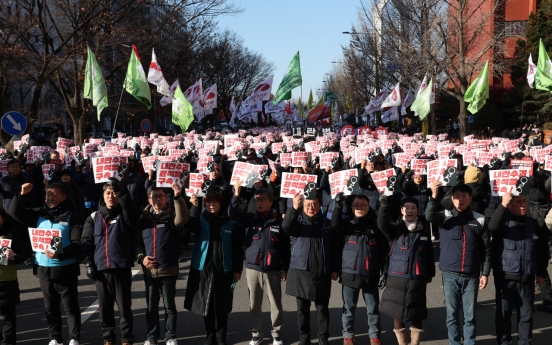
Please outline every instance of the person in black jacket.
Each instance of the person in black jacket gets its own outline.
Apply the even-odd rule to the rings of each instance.
[[[471,211],[478,213],[483,214],[489,205],[491,198],[491,196],[486,192],[484,190],[481,183],[483,178],[482,171],[478,168],[474,166],[469,166],[464,173],[464,184],[470,187],[472,194],[472,200],[469,206]],[[452,188],[446,194],[441,201],[441,205],[448,210],[453,210],[452,194],[451,196]]]
[[[137,208],[126,191],[115,178],[111,178],[103,185],[103,205],[86,219],[81,240],[82,245],[83,259],[88,277],[95,281],[99,302],[99,316],[103,332],[104,345],[115,345],[115,321],[113,304],[117,303],[120,314],[120,325],[122,344],[129,345],[133,343],[133,317],[131,307],[131,292],[132,276],[131,269],[134,265],[135,251],[142,246],[142,238],[140,228],[136,225],[139,217]]]
[[[283,314],[281,283],[286,281],[290,258],[290,236],[281,229],[282,220],[272,208],[273,198],[271,192],[265,188],[260,188],[255,191],[254,198],[256,209],[254,213],[244,212],[239,211],[239,198],[242,181],[236,181],[234,185],[235,193],[229,209],[229,214],[231,219],[246,229],[245,240],[245,267],[250,299],[250,314],[252,325],[252,339],[249,345],[258,345],[263,341],[262,324],[262,309],[263,293],[266,292],[271,306],[271,313],[273,345],[282,345],[281,334],[281,328],[283,320]]]
[[[148,203],[144,178],[140,174],[137,169],[136,165],[136,161],[133,157],[129,157],[128,166],[129,171],[127,180],[121,183],[126,187],[129,194],[131,198],[135,204],[141,211]]]
[[[3,199],[3,208],[12,216],[13,216],[10,212],[10,206],[13,199],[15,195],[19,193],[22,185],[28,183],[33,183],[30,179],[22,175],[21,170],[21,166],[18,160],[12,158],[7,165],[8,175],[0,178],[0,191],[2,195]],[[34,207],[37,205],[36,200],[36,193],[34,189],[32,189],[27,197],[29,207]]]
[[[379,296],[378,285],[381,274],[384,268],[385,259],[389,251],[389,247],[387,239],[382,232],[378,229],[375,210],[371,209],[368,198],[364,195],[357,195],[353,197],[352,206],[355,218],[343,217],[343,206],[344,196],[340,192],[335,199],[335,207],[332,214],[332,227],[338,230],[344,241],[340,282],[342,286],[343,304],[342,316],[344,345],[354,345],[354,331],[355,313],[359,295],[361,290],[367,307],[368,321],[368,328],[371,344],[379,344],[379,339],[381,332],[381,327],[379,315]]]
[[[16,220],[31,228],[59,230],[63,249],[61,253],[57,253],[46,248],[32,248],[35,252],[35,274],[39,279],[40,287],[43,294],[50,336],[50,345],[63,344],[62,331],[62,320],[60,306],[60,302],[63,303],[68,322],[70,345],[77,345],[80,337],[81,321],[81,315],[78,300],[78,277],[81,273],[77,257],[81,250],[80,239],[82,232],[82,219],[78,213],[73,211],[70,204],[66,201],[67,197],[64,187],[60,184],[52,183],[46,189],[46,196],[44,205],[39,208],[28,208],[29,203],[28,196],[31,192],[33,187],[32,183],[26,183],[21,186],[21,193],[15,196],[10,209]]]
[[[427,319],[428,308],[427,310],[426,291],[427,285],[435,275],[435,263],[429,223],[424,218],[419,216],[419,208],[418,199],[411,197],[402,198],[401,209],[402,216],[396,221],[392,222],[389,218],[387,196],[381,195],[380,200],[381,206],[378,213],[378,226],[392,244],[389,259],[390,263],[387,271],[382,276],[380,283],[380,288],[385,288],[382,298],[381,311],[394,319],[394,330],[399,344],[406,344],[406,329],[405,322],[411,322],[411,345],[419,345],[422,331],[422,320]]]
[[[292,238],[292,255],[286,288],[286,294],[296,297],[300,345],[310,345],[311,332],[310,325],[310,309],[311,301],[314,301],[317,312],[318,334],[319,345],[328,345],[329,329],[329,311],[328,307],[331,291],[331,280],[337,280],[341,265],[341,242],[336,231],[332,229],[330,221],[321,213],[322,201],[321,193],[309,193],[309,199],[304,200],[303,192],[298,192],[293,199],[293,205],[287,210],[282,227]]]
[[[2,343],[8,345],[16,344],[16,326],[17,322],[16,315],[16,307],[20,301],[20,292],[17,277],[17,272],[16,265],[24,262],[27,255],[29,255],[19,234],[24,231],[28,230],[12,219],[4,209],[0,209],[0,242],[7,240],[11,240],[11,246],[6,251],[2,253],[1,258],[7,257],[8,261],[2,267],[0,271],[0,314],[3,318],[2,327],[3,338]]]
[[[509,193],[502,195],[502,202],[491,218],[488,228],[492,234],[493,258],[493,271],[496,295],[496,331],[497,343],[502,344],[512,343],[511,315],[514,309],[516,310],[518,339],[518,344],[531,344],[532,340],[534,295],[535,277],[537,285],[541,285],[548,274],[547,270],[548,262],[547,244],[548,236],[534,219],[527,215],[527,201],[525,196],[513,196]]]

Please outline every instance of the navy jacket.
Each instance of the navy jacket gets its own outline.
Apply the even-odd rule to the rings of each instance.
[[[499,205],[492,217],[489,223],[489,230],[493,236],[492,242],[493,252],[493,274],[497,277],[513,280],[522,281],[532,280],[531,276],[536,274],[542,277],[548,276],[547,268],[548,264],[547,255],[547,242],[548,238],[547,234],[543,233],[534,219],[528,216],[514,216],[503,205]]]
[[[235,222],[241,225],[245,230],[245,242],[244,246],[245,254],[245,267],[251,269],[259,271],[265,271],[276,270],[287,271],[290,264],[290,237],[282,228],[282,218],[272,210],[268,214],[263,216],[257,213],[256,214],[243,212],[239,210],[239,198],[234,196],[231,200],[229,211],[230,218]]]
[[[137,224],[139,217],[136,206],[128,194],[124,192],[124,187],[119,197],[119,205],[109,209],[103,205],[86,219],[81,240],[83,257],[83,262],[86,264],[94,263],[99,271],[114,268],[123,268],[132,267],[135,260],[135,249],[137,250],[143,246],[141,232]]]
[[[469,276],[477,277],[481,274],[487,276],[490,274],[491,251],[488,232],[486,225],[484,216],[478,213],[473,212],[469,209],[461,214],[455,209],[451,210],[446,210],[442,213],[437,213],[438,205],[436,200],[431,197],[425,213],[427,221],[439,227],[440,235],[440,246],[441,252],[439,266],[441,270]]]

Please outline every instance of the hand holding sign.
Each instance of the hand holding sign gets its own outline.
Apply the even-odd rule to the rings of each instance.
[[[298,211],[304,198],[303,193],[303,191],[300,191],[294,195],[293,200],[293,208]]]

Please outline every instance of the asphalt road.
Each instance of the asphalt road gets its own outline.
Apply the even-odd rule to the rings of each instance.
[[[18,265],[18,274],[21,292],[21,302],[17,309],[18,320],[17,331],[18,343],[28,345],[47,345],[49,340],[43,302],[37,279],[33,275],[30,266]],[[440,345],[448,344],[445,322],[445,310],[440,272],[437,269],[437,276],[428,287],[429,319],[424,321],[423,344]],[[203,344],[205,331],[202,317],[184,310],[183,306],[189,261],[180,264],[181,274],[177,286],[178,325],[177,338],[179,344],[194,345]],[[82,274],[79,281],[79,301],[83,316],[81,344],[103,345],[102,335],[97,312],[93,305],[97,298],[93,282],[86,277],[84,267],[80,267]],[[237,285],[234,295],[234,310],[229,316],[229,325],[228,340],[229,344],[248,344],[251,335],[249,331],[250,323],[248,308],[249,303],[246,283],[243,278]],[[490,276],[488,287],[479,294],[477,309],[477,343],[483,345],[496,344],[494,316],[495,309],[493,280]],[[135,344],[141,344],[146,340],[145,299],[145,289],[141,269],[135,266],[132,286]],[[340,283],[333,282],[330,306],[330,344],[342,344],[341,308],[342,304]],[[283,329],[284,333],[283,339],[286,344],[298,344],[298,331],[296,321],[296,306],[294,298],[284,295],[283,302],[285,312]],[[552,314],[541,312],[535,309],[534,316],[534,345],[552,345]],[[367,320],[364,301],[360,298],[355,323],[357,344],[370,344],[367,332]],[[381,339],[382,344],[396,344],[396,339],[392,330],[394,322],[389,317],[381,315],[382,331]],[[268,303],[266,297],[263,306],[263,327],[265,335],[265,344],[271,344],[270,333],[270,319]],[[312,308],[311,319],[313,334],[313,343],[317,343],[316,336],[317,332],[314,308]],[[67,335],[66,323],[64,318],[64,333],[67,345]],[[162,330],[164,318],[161,305],[160,310]],[[536,294],[536,304],[541,303],[541,296]]]

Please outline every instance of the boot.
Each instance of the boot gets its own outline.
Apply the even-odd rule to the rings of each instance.
[[[398,345],[407,345],[406,338],[406,329],[404,328],[400,328],[402,329],[394,329],[394,331],[396,335],[398,343]]]
[[[209,333],[206,338],[204,345],[216,345],[216,342],[215,333]]]
[[[410,327],[411,333],[411,340],[410,345],[419,345],[420,343],[421,334],[423,331],[422,329],[418,329],[414,327]]]

